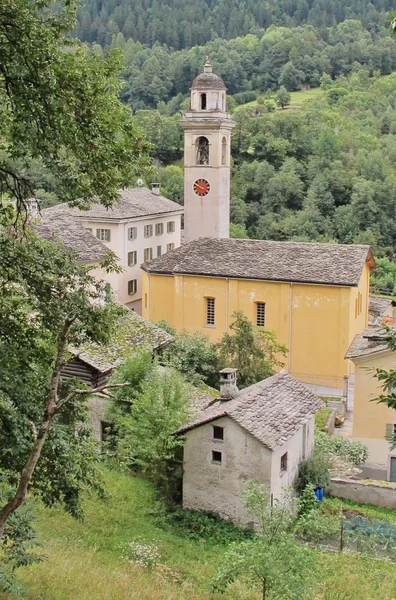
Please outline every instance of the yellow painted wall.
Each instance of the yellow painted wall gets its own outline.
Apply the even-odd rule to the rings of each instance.
[[[182,275],[170,276],[143,273],[144,292],[148,294],[147,308],[143,308],[143,316],[154,322],[165,319],[179,331],[184,328],[191,332],[201,331],[214,340],[219,340],[229,329],[232,312],[241,309],[252,322],[256,323],[256,302],[266,302],[266,327],[274,331],[279,341],[287,346],[290,351],[286,368],[297,378],[303,381],[341,389],[343,385],[343,376],[348,374],[350,367],[344,356],[355,334],[359,332],[367,325],[369,268],[366,264],[358,287],[354,288],[304,284]],[[215,327],[205,326],[205,297],[215,298]],[[355,315],[355,301],[361,293],[360,313]]]
[[[386,351],[377,354],[373,354],[363,359],[356,360],[355,365],[355,389],[354,406],[353,429],[353,437],[382,439],[383,440],[386,434],[386,424],[396,423],[396,411],[389,408],[385,405],[370,401],[382,393],[381,385],[375,377],[375,368],[382,368],[387,370],[396,368],[396,354],[390,351]]]

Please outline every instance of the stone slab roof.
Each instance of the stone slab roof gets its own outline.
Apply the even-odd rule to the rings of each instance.
[[[40,237],[48,241],[61,243],[67,248],[77,254],[79,259],[83,263],[96,263],[101,261],[105,255],[109,253],[109,249],[99,240],[88,231],[76,220],[69,215],[65,213],[54,215],[51,213],[43,215],[41,219],[37,218],[33,225]]]
[[[167,345],[173,340],[172,336],[162,329],[137,314],[133,311],[125,308],[122,315],[118,320],[114,327],[107,344],[103,345],[91,343],[79,348],[69,347],[69,351],[75,356],[101,373],[105,373],[113,369],[124,362],[131,355],[136,351],[145,348],[151,351],[159,349]]]
[[[385,351],[390,350],[387,344],[387,340],[389,337],[389,332],[384,326],[373,326],[363,330],[361,334],[356,335],[352,341],[345,356],[346,359],[350,359],[359,358]]]
[[[162,256],[144,264],[142,268],[149,273],[184,274],[281,281],[287,281],[347,286],[357,286],[359,282],[365,262],[369,260],[372,267],[374,263],[369,245],[359,245],[327,244],[299,242],[286,242],[253,240],[200,238],[182,246]]]
[[[199,75],[194,79],[192,84],[191,89],[214,90],[214,89],[225,90],[227,89],[225,85],[223,80],[219,76],[212,72],[204,72]]]
[[[284,371],[242,390],[238,394],[233,400],[225,401],[219,400],[204,410],[192,421],[180,427],[176,433],[183,434],[194,428],[198,427],[221,417],[228,416],[262,443],[270,449],[274,449],[282,445],[296,433],[324,403],[304,385],[296,380],[290,375]]]
[[[70,207],[66,204],[57,205],[43,210],[42,215],[52,214],[52,215],[68,213],[78,218],[87,219],[113,221],[142,217],[159,214],[164,214],[176,212],[183,213],[183,207],[175,202],[161,195],[154,194],[151,190],[142,187],[119,190],[119,200],[109,209],[102,205],[93,203],[88,210],[84,210],[74,207]]]
[[[370,295],[369,300],[369,312],[375,316],[382,316],[386,312],[392,307],[394,306],[394,302],[392,298],[378,297]]]

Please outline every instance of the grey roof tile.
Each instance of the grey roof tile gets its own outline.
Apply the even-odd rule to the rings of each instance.
[[[391,298],[381,297],[377,297],[370,294],[369,301],[369,312],[376,316],[381,316],[387,312],[391,306],[394,306],[394,300]]]
[[[231,418],[252,435],[270,449],[274,449],[292,437],[324,403],[303,384],[299,382],[286,372],[282,372],[242,390],[238,394],[233,400],[216,402],[204,410],[192,421],[182,426],[177,433],[183,434],[192,429],[224,416]]]
[[[115,325],[113,329],[107,344],[103,345],[91,343],[78,348],[69,347],[70,352],[75,356],[97,370],[102,373],[107,372],[126,361],[125,360],[131,355],[138,350],[145,348],[152,351],[164,347],[172,341],[173,337],[164,330],[135,313],[134,311],[124,308],[123,313]]]
[[[390,350],[387,343],[390,333],[385,327],[377,326],[378,327],[373,326],[363,330],[361,334],[356,335],[352,341],[345,356],[346,359],[352,359],[367,356],[388,350]]]
[[[199,238],[143,265],[143,270],[153,273],[188,274],[225,277],[297,282],[349,286],[358,286],[364,264],[368,260],[373,261],[369,245],[321,244],[317,243],[230,239]]]
[[[114,204],[113,207],[108,209],[100,203],[93,203],[89,210],[84,210],[74,207],[70,207],[66,204],[57,205],[43,210],[41,214],[45,215],[50,214],[54,215],[67,213],[82,219],[89,219],[120,220],[148,216],[158,214],[165,214],[175,212],[183,212],[183,207],[175,202],[161,195],[157,195],[147,188],[142,187],[119,190],[119,201]]]
[[[105,255],[109,253],[109,249],[88,231],[78,222],[69,215],[64,213],[55,215],[46,213],[42,218],[36,218],[33,225],[40,237],[49,241],[62,243],[67,248],[77,254],[79,259],[83,263],[93,263],[100,262]]]
[[[204,72],[197,76],[194,80],[192,84],[191,89],[205,89],[209,90],[218,89],[225,90],[227,89],[225,85],[223,80],[219,76],[212,72]]]

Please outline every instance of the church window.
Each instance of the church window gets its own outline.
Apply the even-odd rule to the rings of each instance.
[[[222,154],[221,163],[223,166],[226,165],[227,157],[227,141],[225,135],[222,140]]]
[[[215,324],[215,299],[213,298],[206,298],[206,325],[209,326],[214,326]]]
[[[201,96],[201,110],[206,110],[207,106],[207,97],[206,93],[202,93]]]
[[[265,303],[263,302],[257,302],[256,305],[256,325],[259,327],[264,327],[265,325]]]
[[[207,138],[202,136],[197,139],[197,146],[196,165],[209,165],[209,142]]]

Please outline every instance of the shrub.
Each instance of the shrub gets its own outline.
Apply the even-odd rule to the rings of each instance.
[[[340,529],[340,515],[332,515],[322,511],[312,510],[310,512],[303,515],[297,521],[294,531],[297,538],[309,542],[328,542],[335,537],[339,535]]]
[[[185,510],[179,508],[167,512],[163,521],[176,527],[184,537],[197,540],[204,539],[209,539],[217,543],[226,544],[243,540],[252,537],[253,533],[251,529],[242,528],[231,522],[223,520],[216,513],[204,511]]]
[[[300,516],[307,514],[318,507],[318,500],[315,494],[315,488],[313,484],[309,483],[302,492],[299,499],[298,506],[298,511]]]
[[[123,557],[130,562],[133,562],[143,567],[149,568],[158,563],[160,558],[160,552],[158,546],[152,543],[142,543],[135,541],[131,541],[126,544],[124,548]]]
[[[331,462],[330,457],[323,453],[315,453],[308,459],[302,462],[300,466],[298,480],[297,478],[296,487],[298,492],[302,493],[308,485],[312,484],[313,487],[328,488],[330,484],[330,478],[329,473],[331,466]]]
[[[314,454],[316,455],[320,454],[329,456],[334,455],[338,456],[342,458],[356,466],[360,465],[366,461],[368,457],[368,448],[360,442],[356,442],[340,436],[331,436],[323,432],[316,431],[315,436],[315,443]]]

